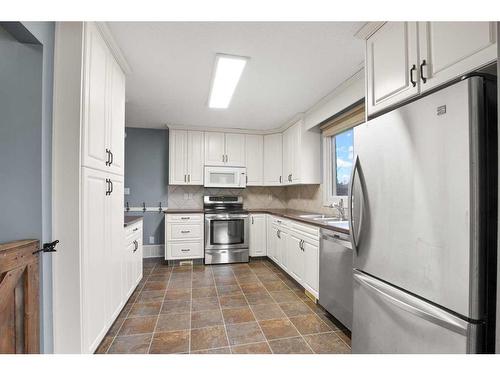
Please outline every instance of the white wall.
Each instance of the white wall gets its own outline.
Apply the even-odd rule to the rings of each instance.
[[[356,74],[349,78],[336,88],[329,94],[304,113],[304,118],[305,128],[310,129],[354,103],[364,98],[365,94],[365,88],[364,69],[360,69]]]

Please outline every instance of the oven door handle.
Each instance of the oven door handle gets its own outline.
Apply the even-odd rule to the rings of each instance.
[[[227,221],[237,219],[246,219],[250,216],[248,215],[236,215],[232,216],[220,215],[205,215],[205,219],[209,221],[212,220],[223,220]]]

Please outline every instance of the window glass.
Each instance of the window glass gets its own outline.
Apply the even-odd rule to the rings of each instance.
[[[346,196],[348,193],[348,186],[353,164],[354,151],[353,128],[332,137],[332,142],[331,146],[332,154],[332,184],[331,182],[332,195],[341,196]]]

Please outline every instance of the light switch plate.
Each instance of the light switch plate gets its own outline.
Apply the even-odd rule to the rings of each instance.
[[[124,195],[130,195],[130,188],[126,187],[124,189]]]
[[[150,244],[154,244],[154,236],[149,236],[149,242]]]

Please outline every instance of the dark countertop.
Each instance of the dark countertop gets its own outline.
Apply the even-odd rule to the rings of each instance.
[[[124,220],[124,227],[126,227],[135,223],[139,221],[139,220],[143,220],[143,216],[129,216],[125,215]]]
[[[180,214],[199,213],[204,213],[204,209],[203,208],[187,209],[176,209],[174,208],[170,209],[168,208],[163,211],[163,212],[167,214]]]
[[[288,209],[272,209],[264,208],[262,209],[249,209],[248,211],[251,213],[264,213],[273,215],[278,216],[289,219],[294,220],[308,224],[322,228],[337,231],[342,233],[349,234],[349,229],[344,226],[338,225],[328,225],[321,222],[321,221],[304,218],[299,215],[306,215],[321,214],[319,213],[310,212]]]

